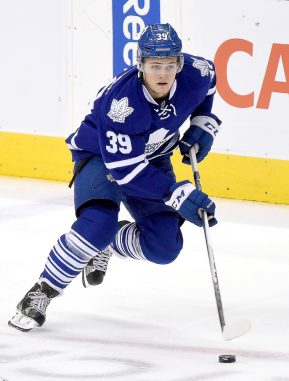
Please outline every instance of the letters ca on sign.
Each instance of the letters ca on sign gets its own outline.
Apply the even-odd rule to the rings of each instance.
[[[238,94],[230,85],[228,79],[228,64],[232,55],[237,52],[242,52],[247,54],[254,58],[253,53],[253,43],[247,40],[241,39],[230,39],[223,42],[219,47],[216,53],[214,61],[216,66],[218,80],[217,81],[217,90],[221,97],[229,104],[235,107],[242,108],[246,108],[253,107],[256,96],[254,91],[250,91],[246,94]],[[263,109],[269,109],[271,97],[273,93],[282,93],[289,94],[289,44],[283,44],[273,43],[271,49],[268,59],[266,69],[264,74],[261,89],[256,104],[256,108]],[[284,71],[285,77],[285,81],[280,81],[276,80],[278,65]],[[240,73],[240,77],[245,76],[245,72]]]

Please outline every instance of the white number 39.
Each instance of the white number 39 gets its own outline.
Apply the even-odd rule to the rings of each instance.
[[[166,33],[157,33],[156,36],[156,38],[158,41],[163,40],[168,40],[168,34]]]
[[[123,154],[127,154],[131,152],[132,148],[131,141],[129,136],[125,134],[116,134],[112,131],[107,131],[106,135],[109,139],[109,145],[106,145],[106,150],[111,153],[115,153],[119,151]]]

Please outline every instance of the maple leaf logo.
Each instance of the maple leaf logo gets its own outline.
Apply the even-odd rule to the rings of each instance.
[[[128,104],[128,99],[129,98],[125,97],[119,100],[113,99],[111,106],[111,108],[107,115],[111,118],[114,122],[123,123],[125,122],[125,118],[131,114],[134,110],[131,106],[130,108]]]
[[[211,79],[214,77],[215,73],[213,69],[212,65],[209,64],[206,60],[194,59],[193,66],[194,67],[199,70],[200,70],[202,76],[210,75]]]

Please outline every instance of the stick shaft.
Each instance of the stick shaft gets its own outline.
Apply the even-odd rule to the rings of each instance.
[[[218,279],[217,271],[215,263],[213,248],[211,238],[209,232],[209,227],[207,213],[204,211],[202,211],[203,228],[204,232],[207,250],[209,261],[211,273],[214,289],[219,319],[222,330],[223,330],[225,326],[225,322],[223,309],[220,291]],[[196,150],[194,146],[190,150],[189,154],[192,167],[195,184],[198,190],[202,190],[199,171],[198,170],[196,155]]]

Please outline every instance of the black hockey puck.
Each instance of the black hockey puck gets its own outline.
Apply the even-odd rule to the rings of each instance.
[[[219,355],[219,362],[222,363],[232,363],[236,361],[236,356],[234,355]]]

